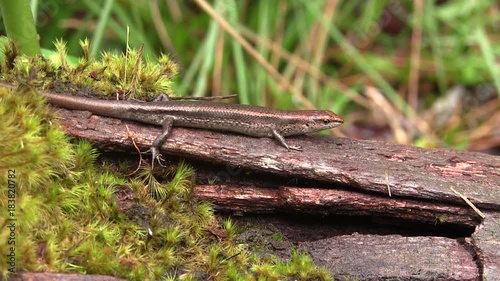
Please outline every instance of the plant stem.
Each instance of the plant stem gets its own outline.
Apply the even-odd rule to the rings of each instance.
[[[15,41],[18,45],[22,53],[29,56],[34,56],[40,53],[40,47],[33,16],[31,12],[29,0],[18,0],[14,1],[10,0],[0,0],[0,9],[8,37]]]

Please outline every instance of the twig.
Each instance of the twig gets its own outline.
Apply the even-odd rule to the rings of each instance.
[[[417,108],[418,104],[418,88],[421,57],[422,26],[422,20],[423,6],[424,4],[422,0],[417,0],[413,2],[415,11],[414,18],[413,30],[411,38],[411,65],[409,81],[408,103],[415,109]]]
[[[389,168],[386,168],[385,171],[385,178],[387,186],[388,194],[389,197],[392,197],[391,192],[389,181]]]
[[[129,129],[127,125],[125,125],[127,133],[127,135],[131,140],[133,145],[138,152],[140,159],[139,158],[139,163],[137,167],[134,171],[127,175],[128,176],[135,174],[140,168],[142,161],[142,155],[140,150],[135,142],[134,137],[133,139],[132,134]]]
[[[463,195],[457,191],[451,186],[450,185],[450,190],[454,192],[454,193],[465,201],[480,217],[484,219],[485,217],[485,216],[478,208],[474,206],[472,202],[469,200]]]

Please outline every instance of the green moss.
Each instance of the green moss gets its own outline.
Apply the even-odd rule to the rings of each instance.
[[[238,229],[234,223],[230,218],[224,219],[222,227],[225,232],[226,236],[230,239],[231,239],[235,238],[237,233],[238,233]]]
[[[447,216],[443,214],[438,214],[440,215],[436,215],[435,222],[435,224],[442,224],[447,222]]]
[[[104,61],[92,63],[86,54],[89,42],[82,42],[84,56],[76,66],[67,63],[63,42],[57,42],[59,63],[55,64],[40,57],[32,59],[17,56],[16,47],[9,42],[5,47],[5,55],[0,67],[4,81],[23,81],[17,90],[0,89],[0,185],[13,187],[0,189],[0,250],[15,246],[15,271],[74,272],[111,275],[132,280],[278,280],[286,276],[300,280],[329,280],[327,274],[313,265],[309,257],[295,252],[290,261],[282,261],[275,257],[266,260],[248,251],[246,245],[235,242],[238,229],[229,218],[220,223],[214,215],[211,204],[195,200],[192,196],[194,173],[190,167],[182,162],[174,167],[161,168],[143,165],[135,175],[127,164],[111,165],[98,160],[98,152],[86,141],[70,143],[59,127],[56,119],[32,85],[44,88],[60,85],[75,85],[78,90],[92,82],[92,88],[109,93],[122,88],[128,94],[147,94],[151,92],[170,91],[170,75],[175,72],[166,60],[157,65],[142,62],[140,51],[129,50],[127,55],[103,55]],[[3,253],[0,257],[0,271],[3,277],[9,274],[9,257]],[[15,245],[9,245],[10,238],[9,218],[15,219]],[[93,71],[99,71],[94,76],[90,75]],[[217,236],[212,233],[226,234]]]
[[[280,233],[275,232],[275,233],[272,234],[272,239],[274,239],[274,240],[279,242],[283,242],[284,240]]]
[[[59,40],[54,43],[57,52],[48,59],[41,57],[28,58],[20,55],[19,50],[11,40],[1,40],[3,60],[0,69],[3,81],[14,82],[20,78],[25,79],[30,78],[39,89],[52,89],[69,92],[77,91],[81,94],[90,94],[106,96],[117,94],[122,98],[146,98],[150,99],[161,93],[172,94],[172,79],[178,72],[178,66],[166,55],[160,55],[157,63],[151,61],[147,58],[143,58],[142,49],[138,50],[128,49],[125,54],[117,54],[106,52],[102,52],[100,60],[94,60],[89,56],[90,44],[87,39],[80,42],[83,55],[76,63],[68,63],[66,44]],[[29,73],[33,69],[37,72]]]
[[[275,257],[271,257],[271,262],[257,263],[252,266],[251,270],[264,280],[279,280],[284,276],[290,277],[296,280],[332,280],[332,279],[329,273],[326,269],[315,266],[309,256],[296,250],[292,252],[291,260],[283,261]]]

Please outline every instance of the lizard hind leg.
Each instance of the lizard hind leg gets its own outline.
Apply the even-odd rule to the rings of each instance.
[[[165,166],[161,163],[165,161],[164,160],[161,155],[160,150],[161,147],[170,134],[174,119],[172,116],[166,116],[162,123],[163,132],[154,140],[149,150],[148,150],[144,153],[151,153],[152,157],[152,167],[154,167],[154,164],[156,160],[161,166]]]

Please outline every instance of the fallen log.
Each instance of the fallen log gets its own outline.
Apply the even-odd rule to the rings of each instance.
[[[209,163],[216,163],[289,178],[300,178],[329,183],[331,187],[398,198],[398,197],[438,202],[468,207],[462,198],[455,193],[453,189],[466,197],[477,207],[492,210],[500,210],[500,158],[487,154],[447,149],[424,149],[411,146],[398,145],[376,141],[354,140],[324,136],[305,136],[289,138],[291,145],[301,145],[305,151],[288,151],[277,144],[273,139],[248,137],[234,134],[182,128],[174,128],[172,133],[162,147],[162,153]],[[58,114],[62,117],[61,124],[70,135],[89,139],[105,151],[127,151],[134,154],[133,141],[141,150],[146,150],[161,132],[161,128],[132,122],[91,115],[87,112],[59,109]]]

